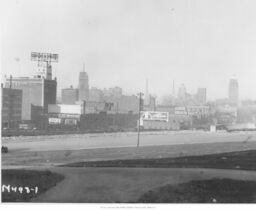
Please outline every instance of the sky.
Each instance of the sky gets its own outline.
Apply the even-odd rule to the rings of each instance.
[[[53,75],[57,77],[59,93],[61,88],[78,85],[78,76],[85,62],[85,69],[89,76],[89,87],[105,88],[120,86],[125,94],[135,94],[141,91],[145,92],[146,80],[148,78],[149,92],[159,98],[172,93],[174,79],[176,94],[180,84],[185,84],[187,91],[194,95],[199,87],[207,87],[207,98],[211,100],[219,98],[227,98],[229,78],[238,78],[240,99],[256,99],[256,0],[162,0],[36,0],[2,0],[1,5],[1,75],[3,80],[4,75],[23,76],[33,76],[37,64],[29,59],[31,52],[46,52],[59,54],[59,62],[53,65]]]

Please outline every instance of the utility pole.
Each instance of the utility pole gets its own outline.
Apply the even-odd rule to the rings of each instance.
[[[86,111],[86,100],[83,100],[83,115],[85,115]]]
[[[12,87],[12,75],[10,75],[9,86],[9,100],[8,115],[8,127],[10,130],[11,126],[11,121],[13,109],[13,104],[12,93],[12,89],[11,91]]]
[[[140,92],[139,95],[139,110],[138,125],[138,130],[137,143],[137,147],[139,147],[140,141],[140,120],[141,114],[140,116],[141,108],[142,104],[141,103],[143,93]]]
[[[116,102],[116,111],[114,115],[114,126],[117,127],[117,123],[118,113],[118,108],[119,104],[120,103]]]
[[[175,82],[173,79],[173,84],[172,97],[172,105],[175,106]]]

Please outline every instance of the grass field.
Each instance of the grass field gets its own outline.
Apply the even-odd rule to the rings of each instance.
[[[30,199],[39,195],[45,192],[49,189],[56,185],[59,182],[65,178],[62,175],[54,173],[50,171],[44,171],[24,170],[2,170],[2,187],[3,185],[7,186],[9,185],[14,189],[11,189],[9,193],[6,189],[2,194],[2,202],[26,202],[30,200]],[[15,187],[19,188],[19,187],[23,189],[22,191],[16,190],[15,191]],[[36,187],[38,188],[38,192],[33,191],[30,189],[35,189]],[[24,188],[27,187],[28,191]]]
[[[126,160],[100,161],[72,164],[72,167],[54,167],[50,168],[51,172],[47,171],[21,170],[3,170],[3,184],[38,186],[40,190],[38,195],[3,194],[3,202],[26,202],[32,200],[32,202],[91,202],[95,203],[122,202],[171,203],[182,202],[180,203],[193,202],[205,203],[212,202],[240,202],[238,203],[247,202],[251,203],[256,201],[255,187],[256,183],[255,164],[256,150],[216,154],[200,156],[169,158]],[[217,168],[229,169],[237,165],[241,165],[233,170],[219,170]],[[63,179],[63,181],[55,187],[56,184]],[[201,168],[215,168],[216,170]],[[198,168],[193,171],[193,167]]]
[[[198,156],[189,156],[173,158],[167,158],[145,159],[116,160],[102,161],[98,161],[82,162],[67,164],[61,166],[76,167],[123,167],[152,168],[206,168],[227,169],[231,169],[252,170],[256,170],[256,150],[250,150],[246,151],[241,151],[226,153],[214,154]]]
[[[256,181],[246,181],[227,179],[212,179],[210,180],[206,180],[192,181],[184,183],[177,185],[168,185],[151,190],[142,195],[135,203],[256,203]]]

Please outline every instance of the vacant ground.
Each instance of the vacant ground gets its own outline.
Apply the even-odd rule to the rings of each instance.
[[[3,145],[9,147],[9,153],[2,155],[2,169],[15,168],[29,168],[32,170],[48,170],[54,173],[60,174],[66,178],[44,193],[37,197],[31,198],[33,202],[94,202],[99,203],[124,202],[135,202],[144,194],[164,186],[184,183],[195,180],[204,180],[216,178],[223,179],[223,178],[248,181],[256,181],[256,172],[252,171],[236,170],[243,165],[241,164],[234,170],[203,169],[201,168],[194,169],[168,168],[131,168],[119,167],[114,168],[56,167],[56,166],[78,162],[125,159],[129,160],[134,159],[158,159],[212,154],[239,151],[256,150],[256,132],[220,133],[196,132],[153,132],[142,134],[140,148],[136,147],[136,133],[102,134],[55,136],[4,138]],[[220,161],[230,160],[226,156]],[[176,166],[181,167],[179,162]],[[208,161],[211,161],[210,156]]]
[[[64,179],[65,178],[61,175],[57,174],[50,171],[44,171],[38,170],[40,171],[30,170],[2,170],[2,186],[5,185],[6,187],[4,192],[2,192],[2,202],[26,202],[30,200],[30,199],[39,195],[45,192],[49,189],[56,185],[56,184]],[[10,184],[10,191],[7,190],[7,188]],[[36,191],[36,186],[38,189],[37,193]]]
[[[168,185],[150,191],[142,195],[136,202],[139,203],[256,203],[256,181],[245,181],[226,179],[215,179],[217,178],[209,180],[191,181],[187,183],[177,184],[179,185]]]
[[[207,169],[186,169],[164,168],[86,168],[82,167],[78,168],[74,167],[70,168],[59,167],[55,167],[49,170],[64,175],[65,179],[59,184],[51,189],[46,193],[32,200],[34,202],[64,202],[103,203],[114,203],[118,202],[125,203],[134,203],[145,193],[163,186],[185,183],[194,180],[207,180],[215,178],[223,179],[223,178],[248,181],[256,181],[256,175],[255,171],[229,170]]]
[[[117,160],[101,161],[97,161],[81,162],[62,165],[64,167],[68,166],[69,167],[125,167],[148,168],[205,168],[228,169],[256,170],[256,150],[249,150],[247,151],[241,151],[235,152],[214,154],[198,156],[189,156],[173,158],[166,158],[144,159]]]
[[[249,151],[226,153],[212,155],[172,158],[153,159],[108,161],[98,162],[88,162],[81,164],[73,164],[72,167],[51,167],[47,169],[53,172],[62,175],[66,178],[61,183],[51,189],[46,193],[32,199],[33,202],[74,202],[97,203],[114,203],[119,202],[123,203],[144,202],[150,203],[159,202],[211,202],[211,198],[217,199],[217,202],[256,202],[255,189],[246,186],[256,186],[256,173],[255,169],[256,155],[256,150]],[[224,184],[222,192],[217,185],[211,184],[211,179],[226,179],[218,182]],[[200,167],[207,166],[207,168],[218,168],[218,163],[221,168],[240,165],[239,169],[235,166],[235,170],[215,169],[205,169]],[[240,200],[235,197],[240,195],[240,189],[244,190]],[[227,188],[232,181],[233,188]],[[187,183],[195,180],[202,181],[198,182]],[[176,166],[181,168],[168,168]],[[204,198],[200,195],[204,192]],[[224,200],[218,198],[223,196]],[[86,167],[76,167],[78,166],[88,166]],[[186,169],[184,167],[191,167]]]

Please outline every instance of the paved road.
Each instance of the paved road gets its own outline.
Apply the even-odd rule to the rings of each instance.
[[[84,134],[76,135],[54,136],[44,136],[30,137],[10,138],[12,139],[4,138],[2,143],[11,150],[43,151],[70,150],[78,150],[87,149],[106,148],[129,147],[135,147],[137,143],[137,133],[115,133],[113,134]],[[248,141],[252,142],[256,142],[256,132],[246,132],[230,133],[222,132],[218,133],[202,132],[159,132],[143,133],[141,134],[140,143],[141,146],[173,145],[188,144],[208,143],[223,142],[244,142]]]

